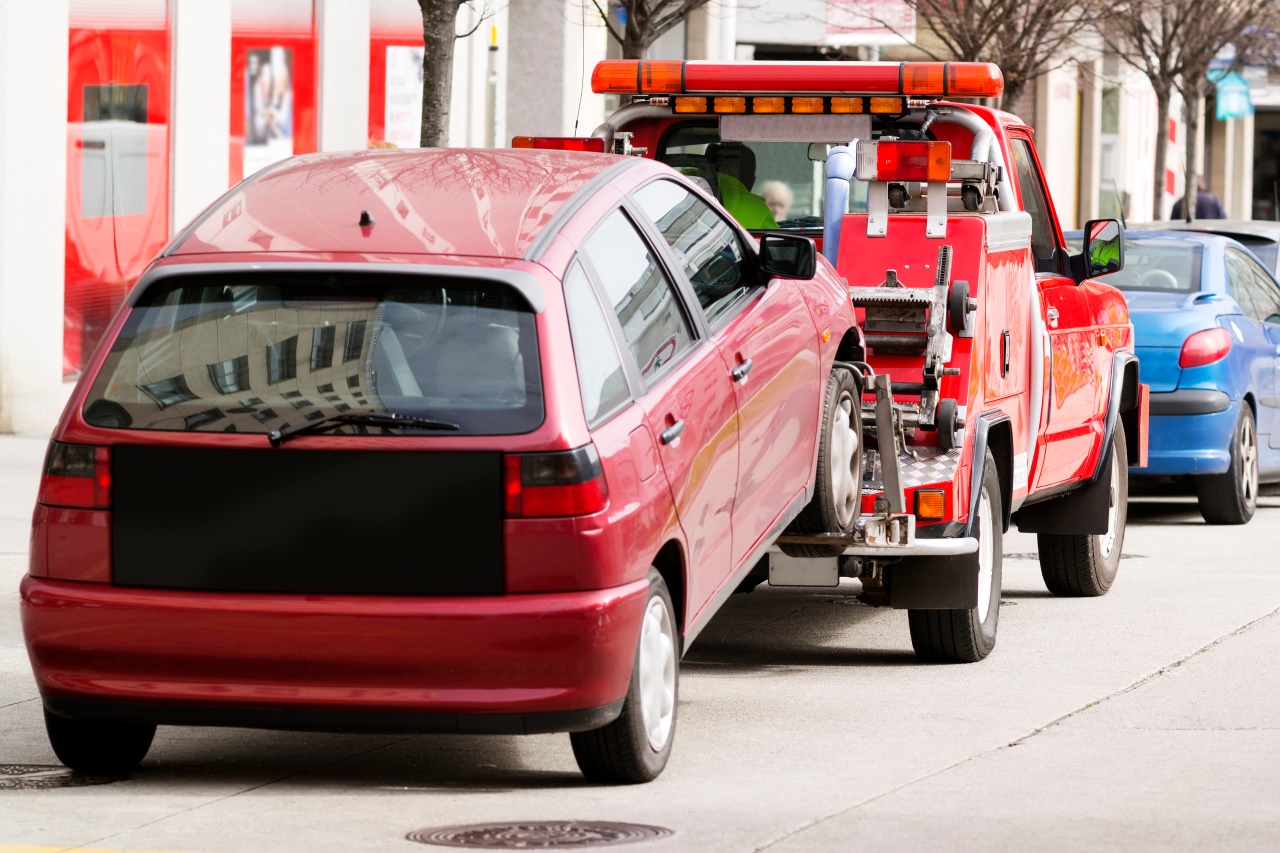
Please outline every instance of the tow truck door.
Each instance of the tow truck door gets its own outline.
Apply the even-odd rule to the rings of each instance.
[[[1044,383],[1046,412],[1031,415],[1044,423],[1042,455],[1033,489],[1074,479],[1092,458],[1100,392],[1095,355],[1097,347],[1093,319],[1085,290],[1065,274],[1065,248],[1048,192],[1041,178],[1040,165],[1028,133],[1020,129],[1010,129],[1010,149],[1023,207],[1032,219],[1032,254],[1035,265],[1041,316],[1050,341],[1048,374]]]

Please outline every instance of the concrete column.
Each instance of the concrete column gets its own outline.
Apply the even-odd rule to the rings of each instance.
[[[318,83],[318,147],[320,151],[363,149],[368,145],[368,122],[370,11],[369,0],[315,0],[319,64]]]
[[[1226,211],[1232,211],[1235,206],[1235,186],[1232,178],[1237,169],[1235,158],[1236,148],[1235,139],[1236,125],[1235,121],[1219,121],[1211,114],[1206,113],[1207,158],[1203,168],[1205,172],[1205,181],[1210,191],[1217,195]]]
[[[1251,113],[1240,118],[1231,120],[1234,130],[1233,148],[1235,168],[1230,182],[1233,187],[1233,205],[1227,208],[1228,216],[1235,219],[1251,219],[1253,215],[1254,135],[1254,115]]]
[[[590,76],[596,62],[605,58],[608,35],[593,7],[578,0],[547,0],[543,2],[516,2],[508,5],[506,138],[499,138],[499,144],[509,144],[509,137],[519,135],[572,136],[577,116],[579,136],[589,134],[605,117],[605,98],[590,92]]]
[[[1043,74],[1035,83],[1035,144],[1060,224],[1068,230],[1077,220],[1076,192],[1078,187],[1079,143],[1078,87],[1076,66],[1072,64]]]
[[[686,41],[687,59],[694,60],[714,60],[721,59],[720,51],[722,46],[721,27],[721,19],[722,11],[717,4],[709,3],[690,13],[687,19]]]
[[[171,230],[181,229],[228,188],[229,179],[231,42],[231,0],[171,0],[173,93],[171,120]]]
[[[1080,157],[1078,198],[1079,208],[1076,224],[1083,227],[1084,223],[1099,216],[1100,206],[1102,155],[1101,139],[1102,105],[1102,63],[1100,59],[1080,64],[1081,106],[1080,115],[1079,150]]]
[[[38,433],[51,430],[67,398],[62,375],[67,156],[67,114],[69,26],[68,0],[0,0],[0,432]]]

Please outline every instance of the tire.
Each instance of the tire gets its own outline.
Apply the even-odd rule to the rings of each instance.
[[[1232,437],[1230,467],[1225,474],[1195,477],[1196,490],[1200,512],[1207,523],[1217,525],[1235,525],[1248,523],[1255,513],[1258,494],[1258,443],[1255,419],[1251,407],[1243,401]]]
[[[861,490],[863,471],[863,437],[861,421],[861,404],[862,390],[851,371],[837,368],[829,375],[826,390],[816,469],[814,496],[789,527],[787,532],[800,534],[851,533],[861,512]],[[846,549],[843,545],[804,545],[779,543],[780,550],[791,557],[814,558],[838,556]]]
[[[1094,597],[1106,594],[1114,582],[1120,562],[1127,520],[1128,478],[1127,454],[1123,424],[1118,421],[1112,441],[1111,504],[1108,520],[1108,532],[1104,534],[1038,534],[1038,548],[1042,577],[1050,592],[1057,596]]]
[[[128,776],[144,758],[149,749],[156,731],[156,725],[76,720],[55,715],[46,710],[44,714],[47,735],[55,754],[62,763],[77,773],[107,776]]]
[[[591,782],[606,784],[634,784],[652,781],[662,772],[669,758],[674,738],[678,697],[679,654],[674,625],[674,610],[666,584],[655,569],[649,569],[650,587],[628,691],[620,716],[608,725],[589,731],[571,733],[570,738],[575,758],[582,773]]]
[[[979,602],[976,608],[949,610],[909,610],[908,615],[912,644],[918,657],[930,662],[971,663],[984,659],[995,648],[1002,584],[1002,520],[1001,489],[993,457],[987,450],[975,533],[979,541]]]

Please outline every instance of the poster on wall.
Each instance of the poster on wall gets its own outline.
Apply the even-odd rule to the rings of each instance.
[[[279,46],[247,50],[245,107],[246,111],[244,171],[246,176],[282,159],[292,156],[294,152],[293,127],[293,110],[292,49]]]
[[[394,45],[386,47],[385,132],[385,140],[401,148],[419,148],[421,133],[423,81],[423,63],[424,51],[423,47]]]

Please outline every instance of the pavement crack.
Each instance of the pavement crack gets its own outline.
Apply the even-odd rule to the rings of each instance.
[[[8,703],[0,706],[0,710],[35,701],[39,700],[39,696]]]
[[[807,823],[781,835],[756,848],[754,853],[759,853],[824,823],[881,799],[948,772],[962,765],[1020,745],[1076,715],[1138,689],[1164,674],[1209,651],[1228,639],[1240,635],[1262,622],[1280,613],[1279,607],[1222,635],[1194,651],[1170,663],[1165,665],[1122,688],[1068,712],[1008,743],[965,758],[910,780]]]

